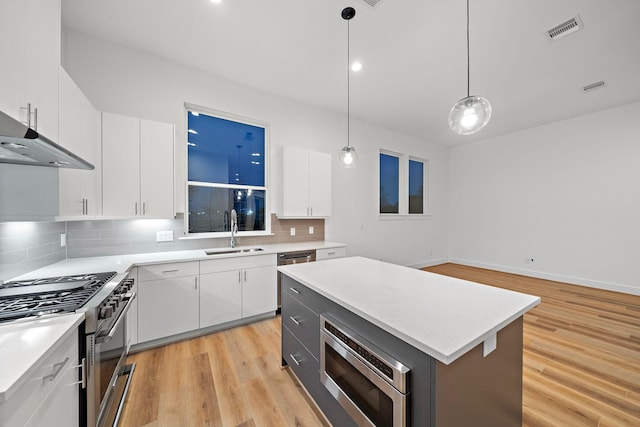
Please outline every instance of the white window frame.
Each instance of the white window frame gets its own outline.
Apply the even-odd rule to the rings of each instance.
[[[431,218],[429,200],[430,194],[429,187],[430,183],[429,174],[429,160],[427,159],[381,148],[378,153],[377,162],[377,178],[376,182],[377,190],[377,210],[379,219],[384,220],[402,220],[407,219],[418,220]],[[399,158],[399,190],[398,213],[380,213],[380,154],[383,154]],[[415,161],[423,163],[423,214],[409,214],[409,160]]]
[[[192,104],[185,103],[184,127],[185,131],[184,140],[185,201],[185,213],[184,218],[186,239],[217,238],[231,238],[231,232],[219,232],[189,233],[189,185],[196,185],[205,187],[220,188],[230,188],[242,190],[263,190],[265,193],[265,230],[255,231],[240,231],[235,235],[239,238],[243,237],[271,235],[271,197],[269,188],[271,155],[270,148],[270,123],[226,112]],[[188,180],[188,113],[192,111],[227,120],[263,128],[265,131],[265,146],[264,150],[265,176],[264,187],[256,186],[227,184],[207,183]]]

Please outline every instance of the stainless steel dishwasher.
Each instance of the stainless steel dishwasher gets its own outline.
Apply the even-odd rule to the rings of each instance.
[[[315,249],[309,250],[288,252],[278,253],[278,266],[295,264],[302,263],[312,262],[316,261],[316,251]],[[277,313],[281,313],[281,291],[282,273],[278,272],[277,281]]]

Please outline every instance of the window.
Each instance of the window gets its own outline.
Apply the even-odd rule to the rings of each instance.
[[[424,214],[424,162],[419,160],[410,158],[409,160],[408,175],[408,214]]]
[[[426,192],[427,185],[428,164],[426,160],[387,151],[381,149],[379,160],[379,213],[383,215],[392,214],[389,216],[410,215],[425,215],[427,211],[427,202],[428,196]]]
[[[394,155],[381,152],[380,155],[380,204],[379,206],[381,214],[399,214],[399,172],[400,158]]]
[[[267,190],[266,182],[267,172],[266,158],[268,127],[255,122],[225,118],[220,115],[211,115],[201,110],[187,107],[187,143],[188,209],[187,222],[189,234],[208,233],[230,233],[231,210],[235,209],[237,213],[239,232],[261,232],[268,231],[266,217],[268,211],[266,206]]]

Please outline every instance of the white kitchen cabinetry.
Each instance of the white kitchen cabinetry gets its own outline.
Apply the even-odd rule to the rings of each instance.
[[[113,216],[163,218],[173,218],[175,214],[174,199],[174,125],[108,113],[102,113],[102,169],[103,181],[102,186],[103,216]]]
[[[198,307],[199,302],[198,275],[199,268],[197,260],[192,262],[171,263],[138,267],[138,342],[144,342],[198,329],[199,324]]]
[[[346,256],[346,247],[337,247],[335,248],[325,248],[316,250],[316,261],[338,258],[342,258]]]
[[[100,184],[100,131],[101,127],[100,114],[89,100],[61,66],[59,76],[59,144],[95,166],[96,170],[59,169],[59,219],[71,219],[97,215],[101,211]]]
[[[0,54],[2,58],[2,77],[0,81],[0,110],[22,122],[27,122],[26,106],[30,103],[33,110],[37,108],[37,127],[35,113],[31,118],[31,127],[54,141],[58,139],[58,69],[60,61],[61,31],[61,4],[59,0],[1,0],[0,5]]]
[[[42,427],[54,425],[65,426],[79,426],[80,380],[81,371],[78,367],[79,347],[79,337],[76,329],[56,347],[53,352],[32,369],[30,376],[18,390],[5,402],[0,405],[0,425],[7,426],[25,426]]]
[[[283,189],[278,211],[278,217],[285,218],[321,218],[331,216],[331,154],[316,152],[293,147],[282,147],[282,157],[281,178]]]
[[[200,293],[200,327],[204,328],[226,322],[275,311],[277,306],[277,263],[275,254],[230,258],[215,260],[200,261],[201,286]]]

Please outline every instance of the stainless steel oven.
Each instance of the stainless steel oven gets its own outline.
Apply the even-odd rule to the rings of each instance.
[[[410,369],[373,344],[351,330],[341,322],[327,315],[320,315],[321,325],[320,375],[322,384],[359,426],[396,427],[405,427],[409,425],[409,390]]]
[[[87,384],[86,403],[87,427],[96,426],[100,427],[117,425],[127,391],[135,366],[125,364],[128,350],[125,331],[126,331],[127,313],[137,294],[130,291],[133,285],[133,280],[125,277],[116,278],[106,286],[105,295],[98,306],[89,306],[86,312],[86,336]]]

